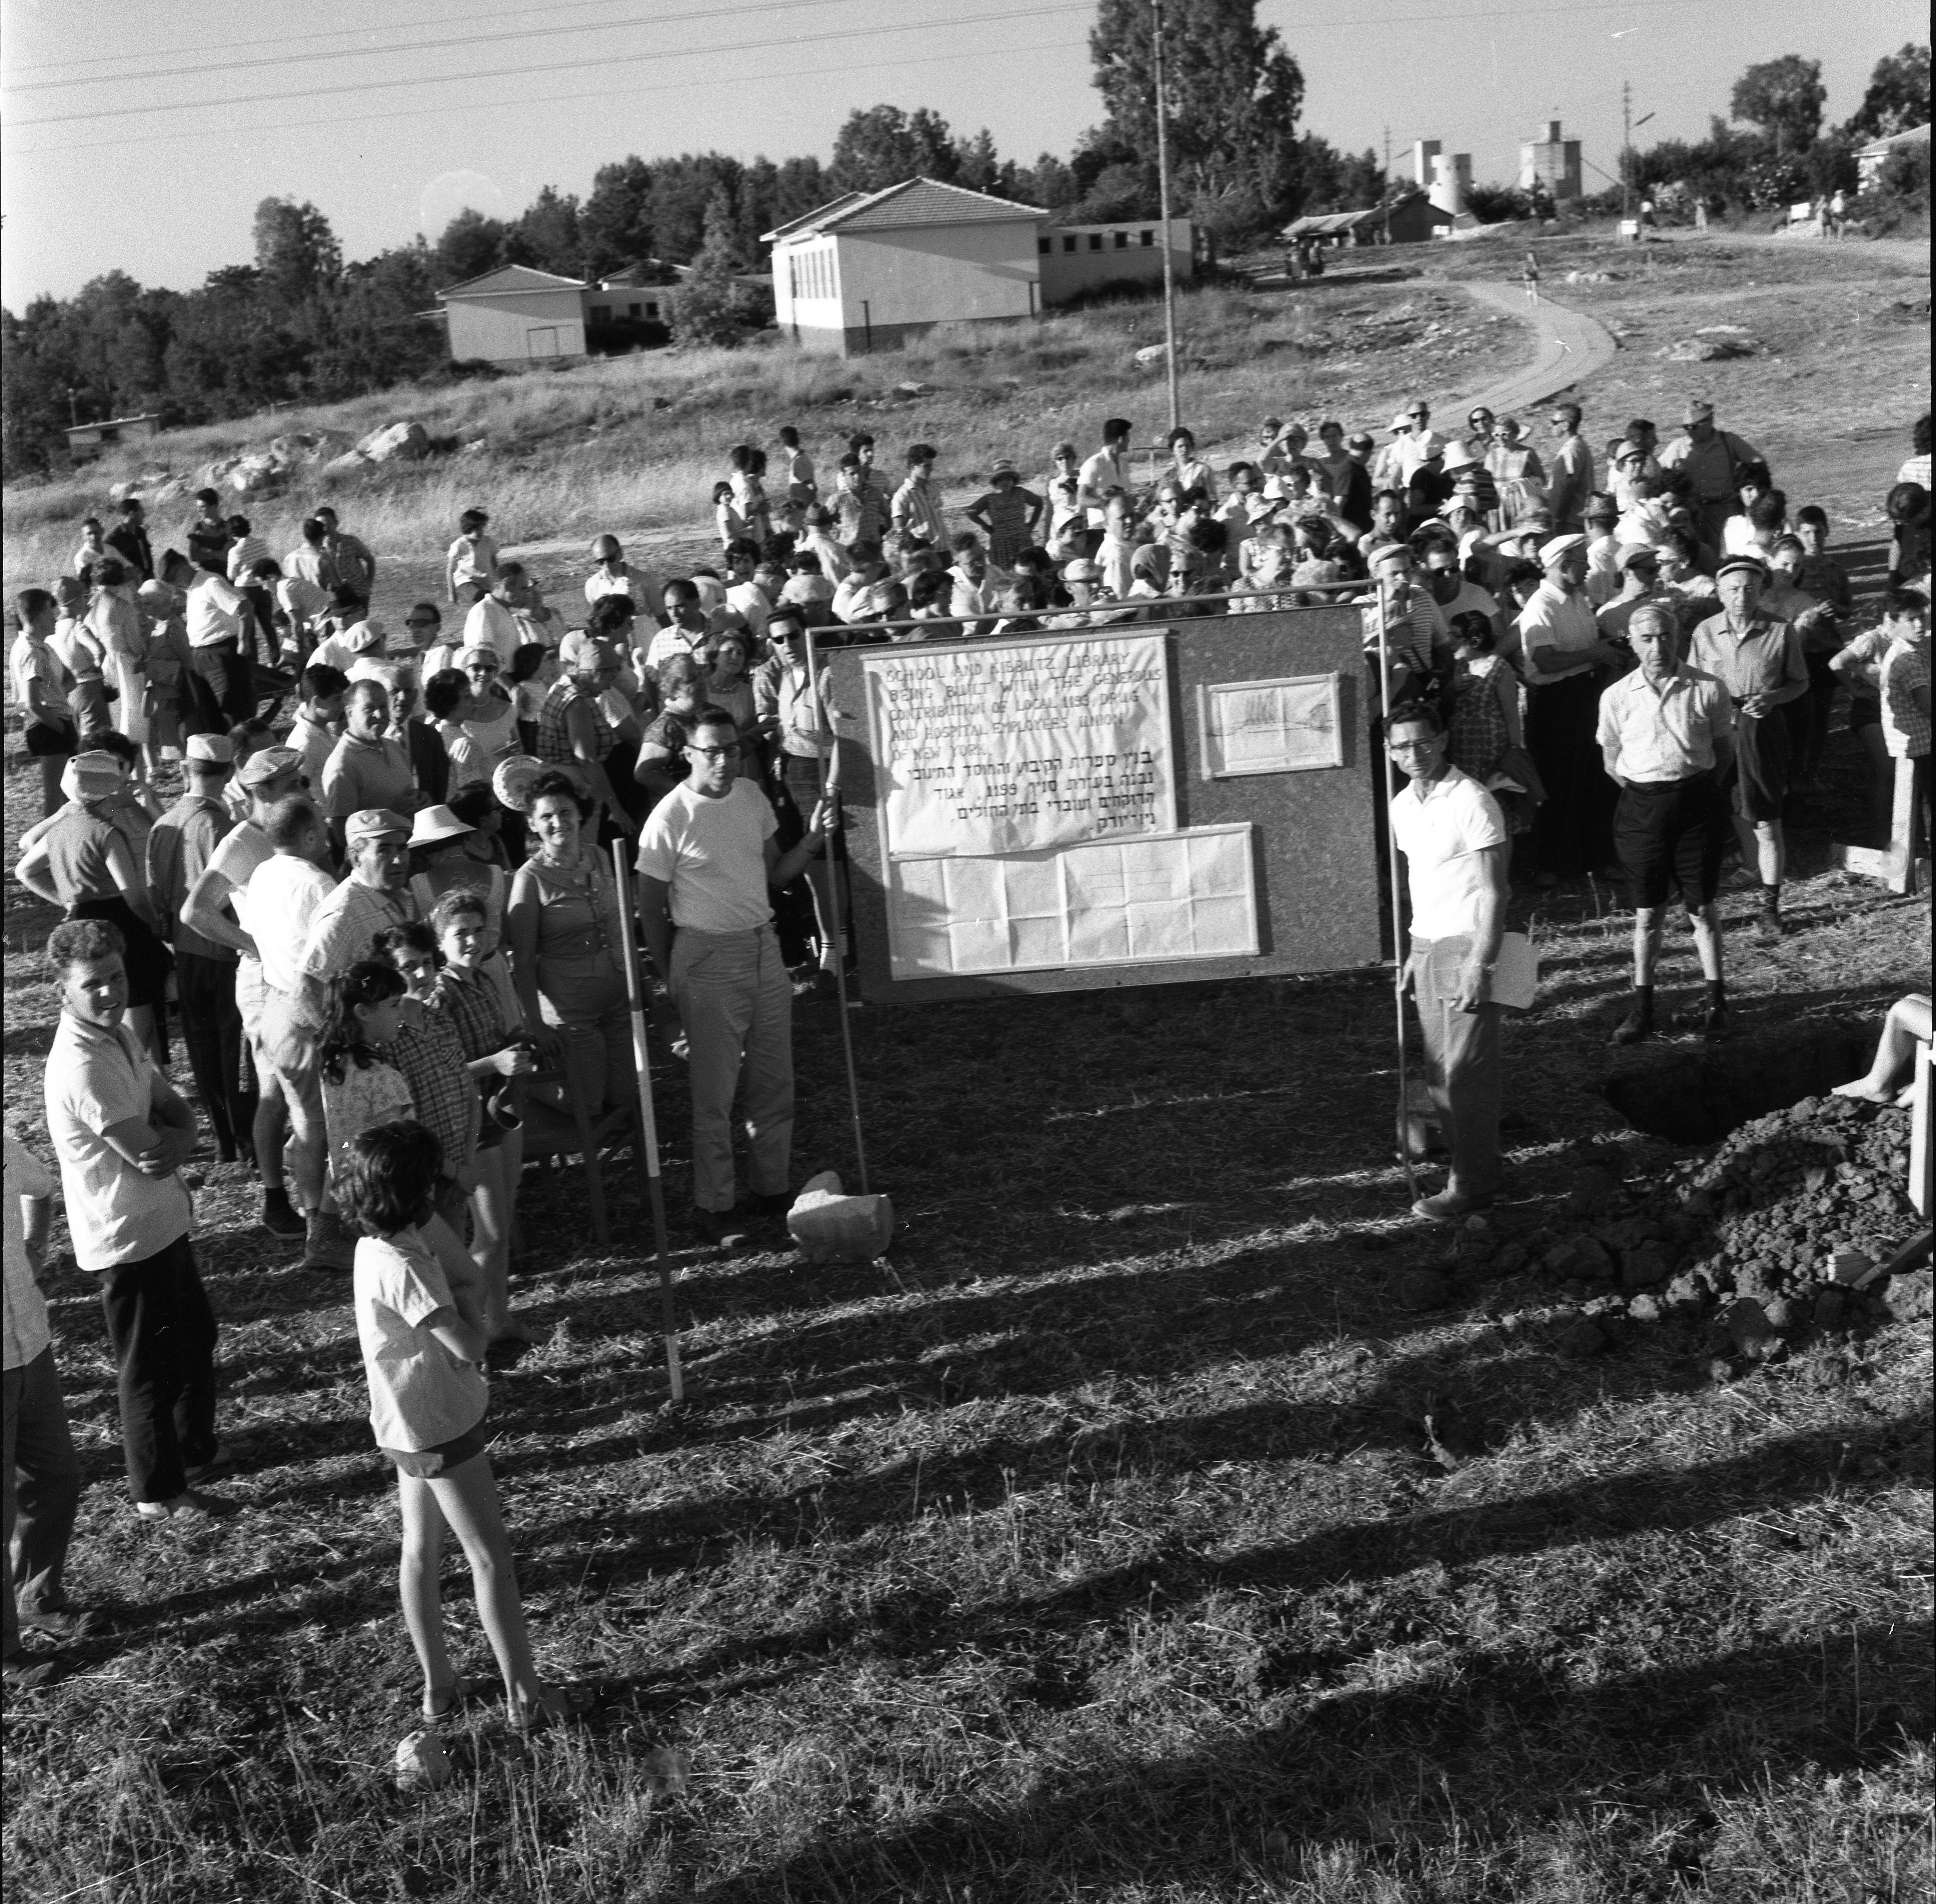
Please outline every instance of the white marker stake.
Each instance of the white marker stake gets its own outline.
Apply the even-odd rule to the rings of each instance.
[[[646,1019],[636,945],[625,840],[621,839],[612,849],[642,1129],[647,1193],[652,1214],[661,1300],[661,1330],[667,1367],[670,1399],[676,1403],[684,1398],[671,1272],[668,1261],[667,1233],[654,1103],[650,1078]]]
[[[1387,812],[1387,835],[1390,876],[1390,895],[1395,955],[1394,1000],[1398,1064],[1398,1128],[1400,1152],[1409,1201],[1417,1202],[1419,1194],[1411,1151],[1405,1011],[1407,958],[1402,918],[1402,888],[1394,829],[1389,819],[1393,770],[1388,752],[1380,764],[1380,779]],[[1390,605],[1389,577],[1381,568],[1377,588],[1381,737],[1387,749],[1391,710],[1390,652],[1387,627]]]

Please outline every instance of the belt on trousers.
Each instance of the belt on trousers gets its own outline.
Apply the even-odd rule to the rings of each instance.
[[[1628,783],[1629,790],[1647,792],[1669,790],[1709,780],[1712,776],[1711,769],[1702,770],[1673,779],[1649,782],[1632,781]]]
[[[222,649],[226,649],[239,652],[239,642],[236,637],[224,637],[215,640],[191,643],[192,648],[198,652]]]

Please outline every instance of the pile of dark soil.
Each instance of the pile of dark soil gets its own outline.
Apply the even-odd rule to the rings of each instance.
[[[1410,1307],[1436,1307],[1435,1280],[1450,1301],[1460,1285],[1503,1283],[1494,1300],[1565,1299],[1571,1307],[1559,1321],[1555,1345],[1566,1354],[1593,1355],[1617,1346],[1632,1323],[1706,1322],[1716,1354],[1766,1361],[1810,1333],[1852,1330],[1931,1314],[1931,1272],[1927,1265],[1888,1275],[1882,1266],[1925,1225],[1907,1195],[1910,1113],[1826,1095],[1747,1122],[1704,1155],[1629,1178],[1620,1146],[1584,1146],[1575,1187],[1566,1197],[1561,1219],[1514,1234],[1510,1218],[1470,1224],[1443,1270],[1406,1276],[1396,1293]]]

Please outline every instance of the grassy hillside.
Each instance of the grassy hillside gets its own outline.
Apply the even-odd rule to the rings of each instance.
[[[400,417],[422,422],[439,453],[423,463],[361,473],[334,486],[337,506],[380,552],[407,561],[439,555],[464,506],[488,507],[502,542],[523,544],[710,523],[709,492],[733,443],[772,444],[776,425],[791,420],[824,467],[857,428],[878,434],[883,468],[892,468],[908,443],[925,437],[943,449],[942,478],[953,494],[971,501],[994,457],[1008,455],[1032,474],[1047,472],[1050,446],[1063,434],[1094,448],[1103,416],[1119,410],[1136,421],[1139,441],[1154,440],[1168,422],[1163,374],[1136,365],[1133,352],[1163,338],[1160,304],[1145,300],[1051,316],[1035,325],[933,334],[905,350],[849,361],[809,356],[775,337],[740,350],[650,353],[485,383],[434,386],[173,434],[120,448],[72,477],[10,491],[6,501],[7,577],[14,587],[58,568],[77,540],[78,518],[105,506],[108,486],[158,471],[180,473],[300,429],[362,434]],[[1296,297],[1205,287],[1180,299],[1186,416],[1207,441],[1247,435],[1266,411],[1384,420],[1416,378],[1434,395],[1509,368],[1527,349],[1519,325],[1474,307],[1459,292],[1414,283],[1335,283]],[[325,480],[240,504],[277,547],[293,545],[298,518],[325,493]],[[184,501],[158,512],[168,529],[195,513]],[[926,386],[914,398],[897,392],[904,383]]]

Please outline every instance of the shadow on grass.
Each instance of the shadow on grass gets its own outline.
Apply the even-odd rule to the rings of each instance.
[[[1214,1738],[1196,1751],[1048,1773],[1024,1798],[960,1800],[909,1821],[861,1823],[704,1887],[702,1904],[763,1904],[774,1898],[842,1904],[984,1894],[1021,1904],[1136,1886],[1139,1893],[1260,1896],[1311,1873],[1309,1854],[1348,1852],[1363,1889],[1324,1887],[1324,1895],[1434,1895],[1457,1875],[1458,1896],[1513,1895],[1538,1843],[1567,1834],[1578,1855],[1629,1884],[1622,1896],[1668,1896],[1699,1885],[1718,1826],[1709,1806],[1806,1771],[1855,1773],[1883,1766],[1929,1724],[1931,1627],[1867,1627],[1678,1662],[1668,1658],[1593,1680],[1520,1653],[1466,1654],[1406,1685],[1289,1697],[1283,1715],[1260,1726],[1233,1715],[1199,1723]],[[1879,1710],[1874,1687],[1891,1683],[1895,1703]]]

